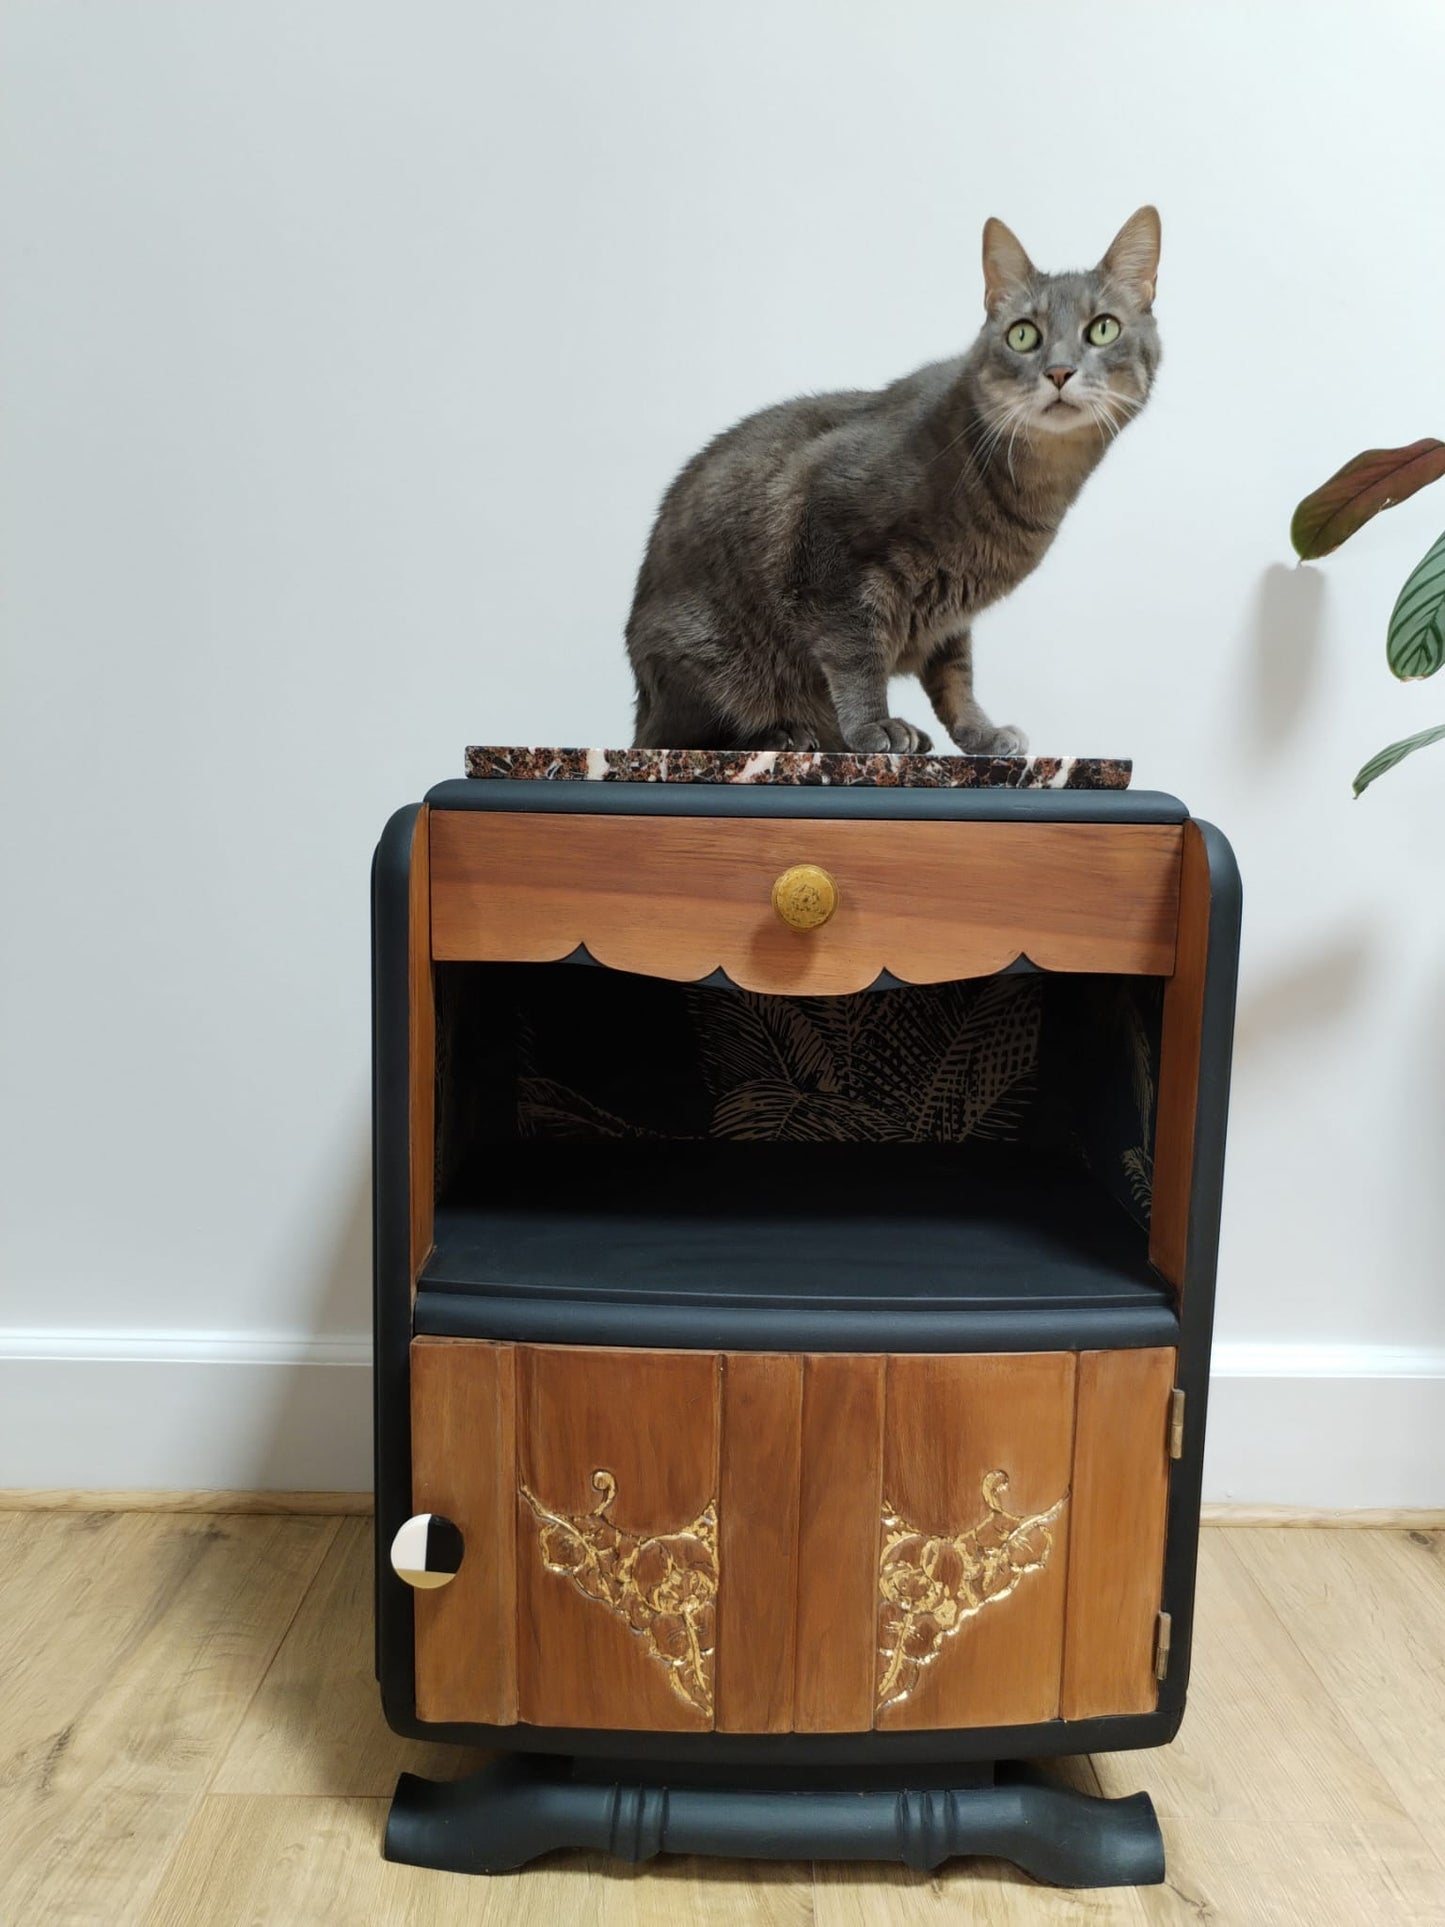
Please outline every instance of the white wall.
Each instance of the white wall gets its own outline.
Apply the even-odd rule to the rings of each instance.
[[[1138,202],[1162,207],[1164,372],[1155,400],[1095,480],[1040,574],[979,628],[981,693],[1044,750],[1133,754],[1139,785],[1172,788],[1234,838],[1248,887],[1211,1494],[1326,1504],[1445,1503],[1445,912],[1440,845],[1445,756],[1423,757],[1353,804],[1349,775],[1381,743],[1445,716],[1445,689],[1395,685],[1380,642],[1395,587],[1445,521],[1445,489],[1386,516],[1320,572],[1287,570],[1290,507],[1349,454],[1439,428],[1442,388],[1445,18],[1432,3],[983,5],[780,0],[407,4],[400,0],[11,0],[0,13],[5,677],[4,1302],[0,1309],[0,1485],[360,1485],[367,1481],[367,859],[388,811],[459,769],[465,741],[624,742],[631,712],[619,630],[655,499],[679,462],[729,418],[801,388],[875,383],[967,342],[979,318],[978,228],[997,211],[1046,266],[1093,258]]]

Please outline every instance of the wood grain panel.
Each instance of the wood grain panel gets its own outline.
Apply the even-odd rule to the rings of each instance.
[[[723,1359],[720,1483],[720,1576],[716,1723],[719,1730],[764,1733],[790,1732],[793,1719],[803,1361],[799,1356],[734,1352]]]
[[[1061,1709],[1065,1718],[1152,1711],[1158,1701],[1154,1664],[1156,1618],[1160,1608],[1168,1492],[1167,1423],[1177,1355],[1171,1348],[1082,1353],[1079,1360],[1067,1614]]]
[[[1165,989],[1154,1154],[1149,1259],[1181,1295],[1184,1287],[1201,1056],[1203,1011],[1211,905],[1209,866],[1203,836],[1195,822],[1184,824],[1175,970]]]
[[[882,1495],[885,1506],[918,1534],[899,1545],[900,1587],[911,1587],[925,1559],[945,1588],[938,1616],[919,1615],[903,1652],[936,1654],[922,1666],[878,1652],[878,1728],[903,1729],[1028,1723],[1057,1717],[1063,1652],[1069,1547],[1069,1495],[1074,1426],[1075,1356],[1063,1353],[949,1356],[899,1355],[888,1359]]]
[[[867,1731],[873,1719],[885,1359],[867,1355],[807,1355],[804,1367],[797,1602],[794,1730],[804,1732]]]
[[[409,1033],[410,1255],[413,1285],[433,1246],[435,1126],[435,1013],[431,950],[431,937],[429,808],[424,805],[419,811],[412,844],[409,883]]]
[[[711,1712],[673,1687],[662,1653],[675,1650],[676,1624],[653,1619],[645,1603],[632,1596],[632,1617],[585,1593],[566,1573],[547,1569],[537,1505],[593,1534],[604,1494],[593,1477],[610,1474],[614,1495],[606,1513],[612,1527],[636,1539],[688,1535],[717,1498],[719,1361],[717,1354],[571,1347],[524,1347],[519,1354],[518,1436],[520,1491],[518,1497],[519,1701],[522,1720],[551,1726],[705,1730],[713,1724]]]
[[[424,1720],[509,1724],[517,1718],[515,1490],[515,1350],[507,1345],[423,1337],[414,1340],[410,1350],[414,1511],[442,1514],[460,1527],[464,1542],[463,1564],[451,1584],[415,1594],[415,1679],[418,1716]]]
[[[1179,826],[611,818],[437,811],[431,817],[433,950],[438,959],[536,962],[562,959],[583,943],[596,960],[615,968],[682,981],[698,980],[720,966],[742,987],[765,992],[832,994],[862,989],[886,968],[907,982],[935,982],[995,972],[1024,954],[1046,969],[1167,975],[1173,968],[1181,838]],[[799,862],[818,863],[834,877],[841,895],[837,913],[824,927],[803,933],[785,927],[771,908],[771,888],[779,873]]]

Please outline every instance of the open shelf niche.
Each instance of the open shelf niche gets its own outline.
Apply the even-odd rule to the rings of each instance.
[[[1147,1261],[1163,980],[1021,971],[937,986],[898,985],[836,997],[761,995],[718,984],[684,985],[571,963],[547,965],[440,964],[436,972],[438,1037],[436,1246],[419,1282],[417,1332],[582,1343],[623,1343],[642,1305],[652,1343],[839,1349],[877,1340],[877,1314],[886,1312],[889,1347],[900,1350],[1152,1346],[1177,1340],[1173,1294]]]

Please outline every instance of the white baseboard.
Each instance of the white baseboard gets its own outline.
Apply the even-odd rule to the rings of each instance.
[[[370,1336],[318,1339],[295,1334],[23,1332],[0,1332],[0,1487],[357,1491],[372,1486]]]
[[[1436,1508],[1445,1505],[1445,1348],[1374,1345],[1266,1345],[1224,1341],[1214,1347],[1203,1493],[1208,1502],[1277,1505],[1306,1509]]]
[[[0,1488],[360,1492],[371,1485],[370,1339],[364,1335],[317,1339],[295,1334],[0,1331]],[[1209,1502],[1329,1510],[1445,1507],[1445,1348],[1220,1343],[1215,1349],[1204,1493]]]

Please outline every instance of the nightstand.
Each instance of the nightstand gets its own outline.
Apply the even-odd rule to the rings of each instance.
[[[1171,797],[1127,789],[1127,765],[930,758],[477,750],[469,779],[442,784],[387,825],[374,870],[378,1670],[388,1720],[399,1733],[502,1750],[481,1776],[441,1786],[402,1776],[387,1833],[390,1857],[468,1872],[509,1868],[557,1846],[789,1857],[895,1857],[925,1868],[962,1852],[1002,1855],[1046,1879],[1082,1886],[1162,1879],[1162,1846],[1148,1799],[1092,1800],[1017,1762],[1167,1743],[1184,1713],[1239,924],[1238,878],[1226,841]]]

